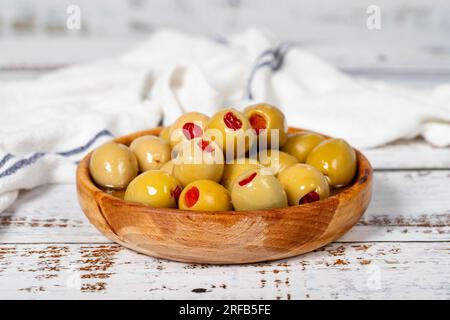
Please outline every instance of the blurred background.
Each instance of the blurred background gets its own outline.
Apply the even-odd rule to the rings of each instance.
[[[349,73],[374,78],[380,77],[396,82],[399,77],[416,85],[444,82],[450,80],[450,2],[446,0],[425,1],[421,0],[342,0],[338,2],[331,0],[302,1],[296,0],[273,1],[269,0],[76,0],[0,0],[0,79],[29,78],[63,66],[88,60],[116,55],[126,51],[159,27],[167,27],[219,37],[253,27],[268,30],[282,40],[299,42],[307,49]],[[73,4],[81,9],[81,28],[73,30],[66,28],[66,21],[70,14],[66,11]],[[365,23],[373,12],[367,9],[373,5],[379,6],[381,15],[381,29],[369,29]]]

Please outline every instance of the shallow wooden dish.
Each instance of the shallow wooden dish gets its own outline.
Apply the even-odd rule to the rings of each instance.
[[[82,209],[92,224],[111,240],[131,249],[150,256],[185,262],[217,264],[234,264],[267,261],[295,256],[321,247],[341,237],[361,218],[371,199],[372,189],[372,168],[367,159],[357,150],[358,166],[356,177],[351,185],[324,200],[312,203],[280,209],[239,212],[196,212],[173,209],[155,208],[125,201],[99,189],[91,179],[88,168],[90,153],[79,164],[77,170],[77,184],[78,198]],[[148,134],[158,135],[162,128],[150,129],[116,139],[116,141],[127,145],[137,137]],[[301,129],[290,128],[290,133],[302,131]]]

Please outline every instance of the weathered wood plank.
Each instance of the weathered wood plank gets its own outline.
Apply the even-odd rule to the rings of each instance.
[[[377,171],[374,175],[374,193],[372,202],[365,215],[363,216],[362,223],[368,225],[389,225],[412,226],[448,226],[450,221],[450,197],[448,197],[448,191],[450,187],[450,170],[434,171],[424,171]]]
[[[385,298],[390,299],[450,299],[450,264],[448,243],[358,243],[354,244],[332,244],[320,250],[298,257],[276,262],[237,266],[213,266],[185,264],[150,258],[130,251],[114,244],[0,245],[0,298],[36,298],[61,299],[79,298],[83,299],[98,298],[154,299],[159,298],[188,299],[346,299],[354,298],[367,299]]]
[[[450,169],[450,148],[437,148],[428,144],[421,139],[410,141],[400,141],[396,143],[381,147],[363,151],[371,162],[373,167],[378,170],[387,169]]]
[[[0,217],[0,244],[31,243],[112,243],[98,231],[83,217],[79,219],[55,218],[34,218],[7,216]],[[345,235],[335,242],[340,243],[345,243],[365,241],[368,242],[388,241],[399,242],[412,242],[416,241],[425,242],[429,242],[450,241],[450,226],[401,226],[379,225],[363,225],[360,223],[354,227]]]
[[[255,0],[190,2],[175,0],[113,1],[104,0],[96,1],[95,7],[89,0],[65,1],[40,1],[38,6],[34,0],[6,1],[2,6],[0,32],[0,39],[17,39],[16,45],[3,52],[0,63],[33,63],[37,61],[55,63],[55,59],[69,63],[83,61],[87,53],[92,58],[102,57],[110,50],[116,48],[121,51],[128,50],[130,38],[134,43],[144,38],[155,29],[162,26],[211,35],[224,35],[252,27],[260,27],[269,30],[283,40],[297,41],[310,50],[340,66],[380,68],[392,67],[414,69],[432,68],[436,70],[450,69],[448,39],[449,29],[448,20],[450,10],[445,0],[424,1],[418,0],[379,0],[376,4],[381,9],[381,30],[369,30],[366,25],[368,17],[367,8],[374,3],[368,0],[358,1],[342,0],[338,7],[333,0],[318,0],[313,7],[305,1],[287,0],[274,6],[272,1]],[[81,11],[81,30],[66,29],[67,7],[72,4],[78,5]],[[41,45],[47,38],[49,47]],[[5,45],[0,40],[0,48]]]
[[[409,226],[384,226],[372,225],[368,226],[360,225],[356,225],[346,234],[341,238],[336,241],[337,243],[368,242],[435,242],[442,241],[440,242],[450,241],[450,227],[431,227]]]
[[[121,55],[140,43],[144,38],[128,38],[120,37],[102,38],[97,37],[80,39],[66,38],[46,38],[40,39],[28,38],[0,39],[0,48],[7,48],[0,57],[0,71],[51,70],[78,63],[106,58],[111,58]],[[400,53],[392,49],[393,44],[389,42],[385,43],[349,42],[342,41],[338,44],[334,43],[304,43],[302,48],[322,58],[330,63],[351,73],[371,73],[379,70],[383,73],[396,74],[415,72],[421,75],[443,72],[446,79],[450,68],[450,61],[435,53],[421,53],[417,49],[421,44],[411,44],[407,48],[400,50]],[[439,43],[431,46],[443,47],[446,51],[450,50]],[[379,61],[380,56],[384,57],[388,61]],[[350,55],[353,59],[347,59]]]
[[[447,194],[450,187],[450,170],[432,171],[376,171],[374,177],[374,193],[372,202],[364,216],[357,226],[340,241],[441,241],[450,240],[450,199]],[[48,185],[22,193],[20,199],[10,209],[0,214],[0,243],[38,243],[42,242],[69,243],[105,242],[105,238],[93,227],[89,223],[79,208],[76,197],[75,185]]]

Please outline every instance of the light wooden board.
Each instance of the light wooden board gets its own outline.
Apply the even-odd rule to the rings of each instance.
[[[378,148],[368,150],[364,150],[364,152],[372,164],[374,168],[379,170],[384,169],[450,169],[450,148],[438,148],[431,146],[420,139],[410,141],[402,141]]]
[[[333,244],[315,252],[296,258],[276,262],[238,266],[213,266],[184,264],[155,259],[134,253],[115,244],[50,244],[0,245],[0,298],[51,298],[68,299],[75,298],[88,299],[92,298],[152,299],[160,298],[183,299],[320,299],[348,299],[353,298],[372,299],[389,298],[450,299],[449,246],[445,243],[430,244],[424,243],[369,243]]]

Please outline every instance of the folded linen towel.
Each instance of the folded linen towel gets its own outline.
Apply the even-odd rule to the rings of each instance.
[[[241,108],[248,104],[263,101],[275,104],[284,111],[290,124],[344,138],[357,147],[364,148],[379,146],[401,138],[413,138],[421,134],[428,142],[438,146],[450,145],[450,85],[444,85],[428,92],[417,92],[353,78],[341,72],[295,45],[281,44],[255,29],[224,39],[211,39],[170,30],[162,30],[155,33],[144,43],[121,57],[68,68],[45,75],[36,80],[0,84],[0,213],[17,199],[19,190],[33,188],[46,183],[74,183],[75,164],[88,151],[114,136],[156,126],[163,118],[164,124],[169,124],[185,111],[198,111],[209,114],[224,106],[234,106]]]

